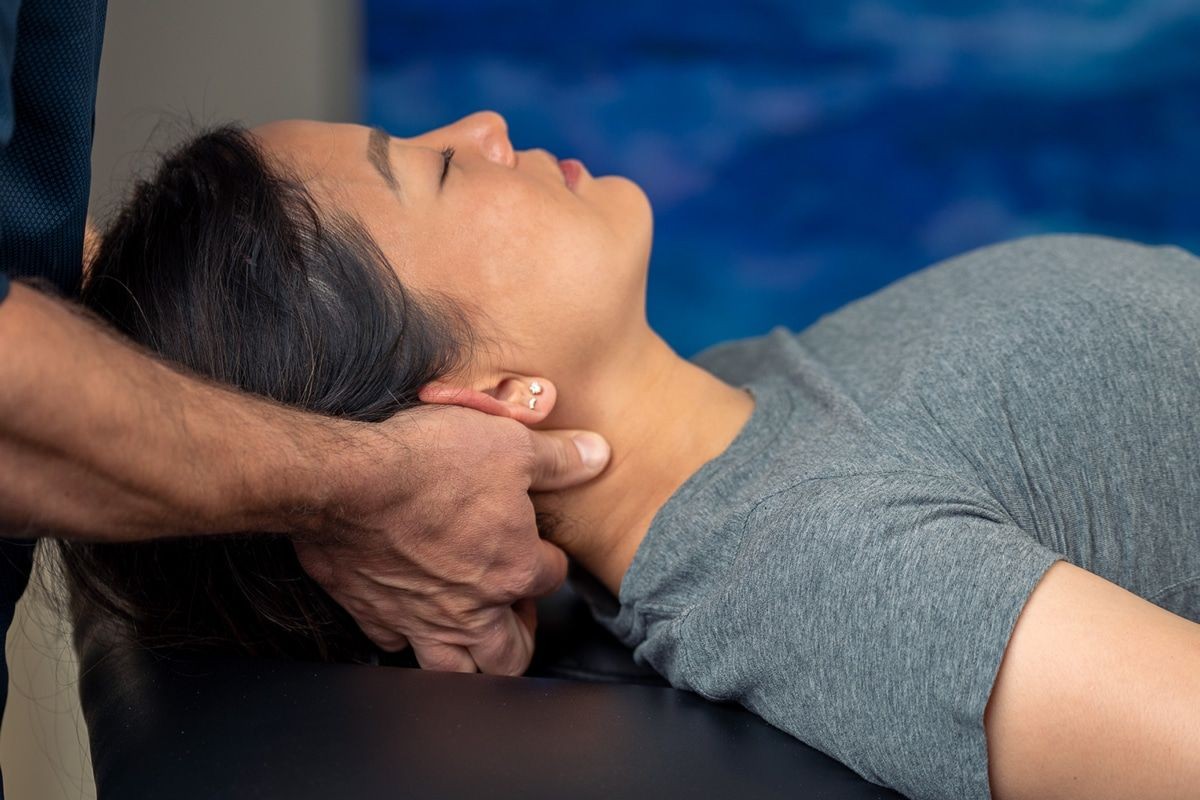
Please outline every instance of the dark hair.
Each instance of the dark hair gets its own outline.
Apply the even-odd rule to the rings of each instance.
[[[246,130],[228,125],[199,135],[171,152],[151,178],[140,183],[102,238],[83,289],[83,303],[130,338],[180,366],[213,379],[314,413],[377,422],[415,404],[420,385],[453,371],[466,345],[461,313],[450,304],[408,293],[363,225],[348,215],[322,211],[300,181],[264,154]],[[224,535],[154,540],[132,544],[60,543],[59,554],[74,617],[118,621],[141,645],[230,648],[257,655],[326,660],[366,660],[375,651],[353,621],[301,568],[290,541],[282,536]]]

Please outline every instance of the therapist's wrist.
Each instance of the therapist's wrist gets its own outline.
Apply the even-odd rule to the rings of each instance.
[[[270,529],[289,534],[294,538],[314,542],[342,540],[360,533],[356,521],[367,515],[374,501],[371,488],[380,469],[381,432],[377,424],[357,422],[301,413],[286,424],[275,464],[267,467],[269,473],[259,485],[265,487],[265,492],[251,494],[249,508],[258,507],[268,521]],[[402,475],[397,475],[392,490],[393,495],[402,491]]]
[[[172,472],[170,495],[181,499],[175,506],[189,509],[190,524],[180,532],[196,535],[242,532],[284,534],[319,531],[322,508],[329,502],[332,455],[350,445],[356,424],[311,413],[222,386],[184,379],[192,391],[178,416],[192,436],[191,470]]]

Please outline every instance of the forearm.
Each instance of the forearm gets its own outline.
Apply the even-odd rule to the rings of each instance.
[[[356,425],[307,414],[201,380],[159,362],[70,306],[15,283],[10,296],[0,306],[0,523],[6,532],[134,541],[155,536],[261,530],[286,531],[302,523],[306,514],[316,515],[328,495],[319,476],[320,451],[354,436]]]

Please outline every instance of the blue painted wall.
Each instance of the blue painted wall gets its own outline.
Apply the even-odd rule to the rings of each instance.
[[[650,322],[685,356],[715,341],[757,334],[778,323],[800,330],[822,314],[937,260],[983,244],[1041,231],[1090,231],[1154,242],[1173,242],[1200,253],[1200,3],[1195,0],[1076,0],[1072,3],[977,0],[843,2],[760,0],[653,3],[468,0],[366,0],[366,119],[401,135],[422,131],[484,107],[504,113],[516,148],[539,146],[584,160],[593,172],[626,174],[646,189],[657,214],[649,303]]]

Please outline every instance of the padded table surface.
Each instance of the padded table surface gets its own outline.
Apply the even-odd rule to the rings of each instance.
[[[853,800],[896,798],[901,796],[866,782],[843,766],[741,710],[712,704],[690,693],[654,686],[436,673],[392,667],[299,664],[222,657],[178,663],[143,664],[114,687],[99,669],[84,676],[84,689],[100,799],[153,798],[338,798],[361,797],[495,798],[799,798]]]
[[[96,636],[81,638],[81,695],[90,735],[94,770],[101,800],[287,798],[291,800],[364,797],[586,799],[639,798],[801,798],[813,800],[889,800],[903,796],[860,779],[853,771],[739,708],[711,703],[693,694],[667,687],[650,671],[635,666],[626,649],[586,627],[577,603],[547,608],[540,631],[557,626],[580,636],[579,648],[561,636],[541,650],[540,673],[582,676],[599,665],[598,680],[449,674],[394,667],[269,661],[235,656],[154,656],[136,646],[115,645]]]

